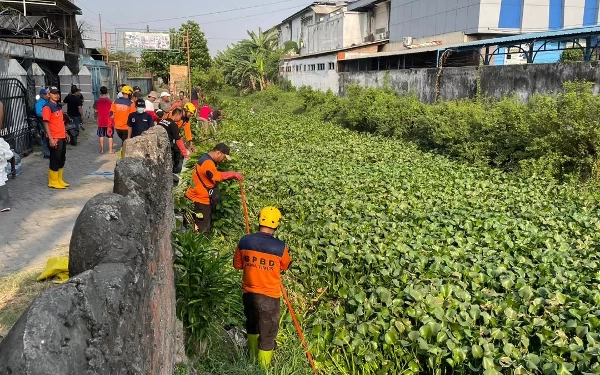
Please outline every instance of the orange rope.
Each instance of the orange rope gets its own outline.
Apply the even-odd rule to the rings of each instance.
[[[300,339],[303,346],[310,365],[314,373],[319,374],[314,363],[313,359],[306,342],[299,323],[297,319],[296,315],[287,295],[287,293],[282,282],[281,281],[280,286],[285,301],[289,311],[292,318]]]
[[[282,282],[280,282],[280,288],[285,301],[289,311],[302,344],[304,348],[310,365],[314,373],[318,374],[317,370],[302,331],[294,310],[290,301],[289,300],[286,290]],[[246,229],[248,234],[250,234],[250,229],[249,218],[246,201],[245,194],[242,182],[239,181],[240,190],[242,203],[244,214]]]
[[[242,181],[238,181],[239,183],[240,190],[243,209],[245,221],[246,229],[247,233],[250,234],[250,229],[249,218],[246,201],[245,194],[243,186]]]

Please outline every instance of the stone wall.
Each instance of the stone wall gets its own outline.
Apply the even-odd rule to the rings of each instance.
[[[562,85],[564,81],[583,80],[595,82],[595,93],[600,92],[600,78],[599,61],[585,63],[562,63],[495,66],[473,67],[443,68],[440,83],[440,100],[450,100],[462,98],[472,98],[476,95],[479,78],[482,94],[494,98],[501,98],[507,95],[515,95],[526,101],[535,93],[556,93],[562,90]],[[423,102],[432,103],[435,99],[437,69],[409,69],[405,70],[374,71],[339,73],[339,95],[344,95],[349,84],[357,84],[367,87],[383,87],[386,83],[393,89],[401,93],[415,93]]]
[[[171,233],[174,224],[170,146],[166,132],[160,127],[155,127],[142,136],[129,140],[125,144],[124,156],[115,169],[114,193],[100,194],[88,201],[76,221],[70,246],[69,281],[46,292],[36,298],[0,345],[0,374],[38,375],[57,374],[65,375],[102,374],[172,374],[174,366],[175,338],[175,294],[172,262]]]

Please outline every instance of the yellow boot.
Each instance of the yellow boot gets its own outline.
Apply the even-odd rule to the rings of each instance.
[[[247,337],[247,345],[249,353],[249,357],[253,360],[257,358],[259,349],[258,346],[259,334],[248,334]]]
[[[64,169],[62,168],[61,167],[58,171],[58,182],[65,187],[69,187],[71,185],[67,183],[63,180],[63,173]]]
[[[264,351],[259,349],[258,355],[258,359],[259,363],[263,369],[267,369],[270,365],[273,353],[273,351]]]
[[[48,187],[56,189],[66,189],[64,188],[66,187],[59,183],[58,178],[58,171],[52,171],[50,168],[48,171]]]

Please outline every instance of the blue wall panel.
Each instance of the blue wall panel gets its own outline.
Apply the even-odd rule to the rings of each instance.
[[[498,28],[521,28],[522,20],[523,0],[502,0],[501,4],[499,21]]]
[[[564,27],[564,0],[550,0],[549,5],[549,29],[560,29]]]
[[[584,26],[595,25],[598,21],[598,0],[585,0],[584,11],[583,24]]]

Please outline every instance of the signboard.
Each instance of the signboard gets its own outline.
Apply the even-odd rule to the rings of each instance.
[[[164,50],[170,50],[170,33],[142,32],[133,32],[129,31],[124,33],[124,44],[126,49],[141,49]]]

